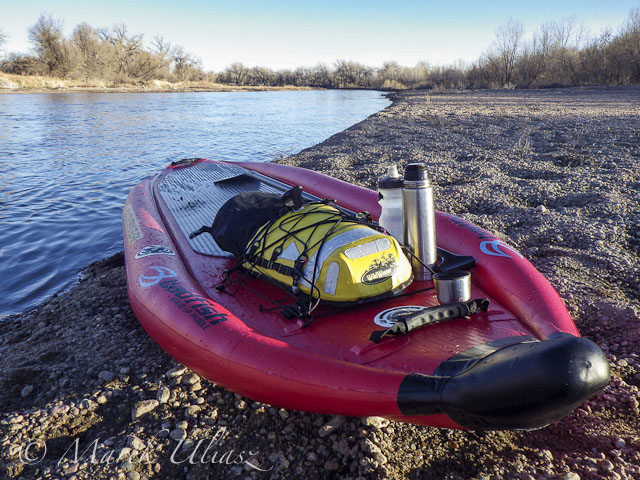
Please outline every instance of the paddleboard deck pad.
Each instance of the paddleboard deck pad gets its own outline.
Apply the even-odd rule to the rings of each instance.
[[[604,353],[591,341],[581,337],[558,294],[543,276],[515,249],[488,232],[458,217],[436,212],[437,247],[462,256],[473,256],[471,298],[489,298],[490,308],[470,316],[428,325],[403,335],[385,337],[377,343],[370,340],[372,332],[386,328],[405,313],[439,305],[431,282],[413,282],[401,295],[348,308],[320,306],[311,322],[285,317],[272,301],[283,300],[283,290],[263,279],[245,275],[223,281],[237,260],[220,248],[208,233],[189,239],[191,233],[212,222],[221,206],[236,194],[254,191],[282,193],[294,186],[301,185],[308,200],[332,198],[339,207],[352,212],[368,211],[376,221],[380,213],[376,192],[305,169],[267,163],[229,163],[199,159],[181,160],[135,186],[129,195],[122,213],[128,288],[131,307],[143,327],[164,350],[197,373],[247,398],[289,409],[354,416],[381,416],[394,420],[439,427],[478,429],[533,429],[559,420],[607,385],[610,371]]]

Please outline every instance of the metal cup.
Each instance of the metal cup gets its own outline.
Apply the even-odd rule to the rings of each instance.
[[[452,303],[465,302],[470,300],[471,292],[471,276],[470,272],[462,270],[451,270],[453,271],[441,272],[433,275],[433,279],[437,297],[440,304],[448,304]]]

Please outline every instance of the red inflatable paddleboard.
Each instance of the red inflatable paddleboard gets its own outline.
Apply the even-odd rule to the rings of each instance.
[[[190,239],[188,234],[212,222],[220,206],[236,194],[250,191],[281,192],[299,184],[309,196],[334,199],[339,206],[354,212],[368,211],[376,221],[380,213],[376,192],[305,169],[268,163],[225,163],[193,158],[173,164],[158,174],[141,182],[130,193],[122,213],[128,288],[131,307],[145,330],[164,350],[193,371],[238,394],[279,407],[320,413],[356,416],[380,416],[399,421],[450,428],[491,429],[536,429],[562,418],[609,383],[609,367],[605,356],[594,343],[581,337],[558,294],[548,282],[519,252],[483,229],[457,217],[436,212],[437,246],[453,254],[473,257],[471,298],[489,298],[489,310],[419,328],[402,335],[386,336],[376,343],[370,339],[372,333],[388,327],[401,314],[439,305],[431,282],[413,282],[400,296],[347,308],[320,306],[311,322],[284,316],[269,300],[283,298],[282,290],[260,278],[248,276],[236,284],[217,289],[237,260],[220,249],[209,234]]]

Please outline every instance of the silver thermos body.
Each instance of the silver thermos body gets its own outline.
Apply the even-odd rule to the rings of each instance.
[[[426,165],[422,163],[413,163],[407,165],[404,172],[403,193],[403,223],[404,245],[418,258],[426,265],[431,266],[437,264],[437,254],[435,224],[435,215],[432,185],[426,171]],[[424,281],[431,279],[431,272],[415,258],[411,258],[412,266],[415,280]]]

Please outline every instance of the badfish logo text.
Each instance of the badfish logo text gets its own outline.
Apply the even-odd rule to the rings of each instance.
[[[156,275],[139,275],[139,285],[143,288],[150,287],[156,285],[165,279],[169,278],[173,278],[177,276],[176,272],[166,267],[154,266],[148,267],[156,271]]]
[[[147,256],[156,255],[164,255],[175,256],[175,252],[169,248],[164,246],[158,245],[152,245],[145,247],[141,250],[135,255],[135,259],[139,259]]]

